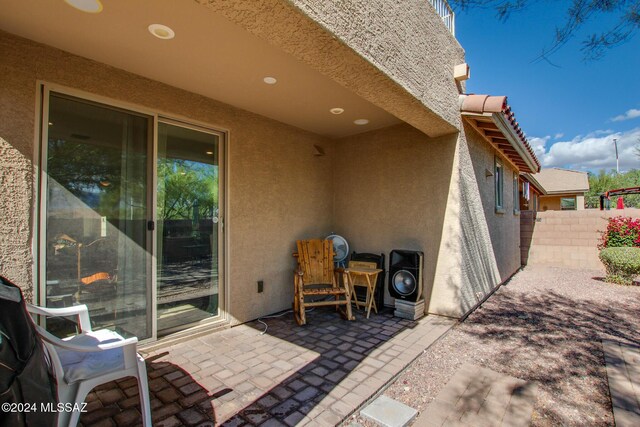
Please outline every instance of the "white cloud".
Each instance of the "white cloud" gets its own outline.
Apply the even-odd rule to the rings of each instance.
[[[554,139],[556,139],[556,140],[561,138],[564,137],[564,133],[558,133],[554,135]]]
[[[550,136],[543,137],[526,137],[533,150],[536,155],[539,159],[540,156],[545,154],[546,150],[546,143],[550,140]]]
[[[630,109],[623,114],[615,117],[611,119],[611,120],[615,122],[628,120],[633,119],[640,117],[640,109]]]
[[[631,169],[640,169],[640,157],[636,156],[635,147],[640,145],[640,127],[625,132],[601,131],[593,132],[585,136],[577,136],[571,140],[555,142],[547,148],[540,141],[548,141],[549,137],[538,138],[534,137],[528,139],[543,167],[559,167],[596,172],[601,169],[610,170],[616,168],[615,149],[613,139],[617,139],[618,150],[620,163],[620,170],[625,171]]]

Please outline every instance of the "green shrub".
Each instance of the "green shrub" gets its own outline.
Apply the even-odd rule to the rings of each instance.
[[[628,285],[632,284],[634,277],[640,274],[640,248],[636,247],[610,247],[601,250],[599,256],[605,267],[607,274],[606,281],[608,282]]]

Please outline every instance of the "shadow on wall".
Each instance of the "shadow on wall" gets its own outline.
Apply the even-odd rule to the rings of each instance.
[[[494,249],[491,238],[475,170],[468,144],[461,138],[459,148],[460,181],[459,185],[460,193],[460,205],[459,219],[461,227],[461,261],[462,271],[460,297],[460,309],[462,314],[467,313],[501,282],[500,274]]]
[[[534,417],[552,425],[610,424],[612,420],[606,418],[611,412],[611,407],[601,339],[607,339],[639,345],[637,313],[640,308],[636,299],[630,307],[612,307],[606,302],[591,300],[577,301],[552,291],[543,293],[527,294],[508,292],[498,292],[484,305],[470,316],[465,324],[464,333],[481,342],[483,347],[494,353],[482,362],[490,368],[524,380],[536,382],[542,389],[537,392],[551,395],[555,405],[535,407]],[[598,392],[589,394],[590,400],[577,398],[575,391],[585,386],[585,381]],[[583,422],[567,419],[567,414],[583,418]],[[591,419],[592,416],[604,418],[597,420]]]

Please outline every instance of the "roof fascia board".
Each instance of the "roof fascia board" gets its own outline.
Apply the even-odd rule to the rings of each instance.
[[[587,190],[580,189],[578,190],[571,190],[551,191],[547,191],[545,195],[551,195],[555,196],[566,195],[573,195],[580,194],[580,193],[584,194],[588,192],[588,188]]]
[[[463,112],[462,114],[464,118],[468,124],[472,126],[479,135],[492,147],[497,151],[500,157],[512,167],[515,171],[521,172],[521,168],[512,161],[505,153],[503,149],[502,149],[489,138],[483,132],[476,124],[474,120],[464,116],[481,116],[490,117],[490,114],[485,114],[469,113]]]
[[[532,158],[522,145],[519,138],[514,135],[512,128],[502,113],[492,113],[491,116],[495,124],[506,137],[510,144],[516,151],[519,157],[523,159],[532,172],[539,170]]]

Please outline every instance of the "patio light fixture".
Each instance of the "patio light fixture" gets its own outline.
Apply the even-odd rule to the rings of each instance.
[[[332,108],[329,110],[332,114],[337,115],[341,114],[345,111],[344,110],[343,108],[335,107],[337,108]]]
[[[263,78],[264,83],[271,85],[273,85],[277,83],[277,79],[274,77],[268,76]]]
[[[369,120],[367,119],[358,119],[354,121],[354,125],[355,124],[360,126],[365,125],[369,123]]]
[[[165,40],[173,39],[175,37],[175,33],[172,29],[165,25],[159,24],[152,24],[148,26],[149,32],[156,37]]]
[[[99,13],[103,10],[103,6],[100,0],[64,0],[67,4],[80,11],[88,13]]]

